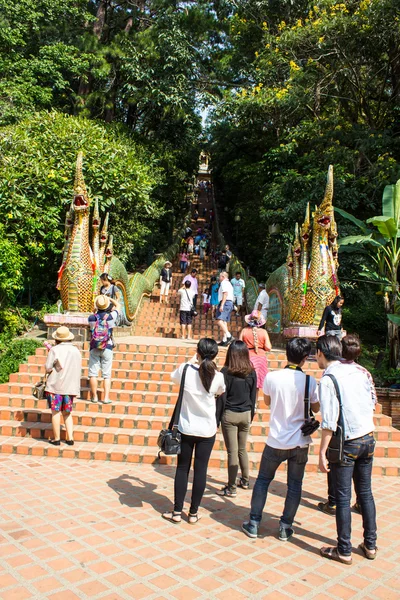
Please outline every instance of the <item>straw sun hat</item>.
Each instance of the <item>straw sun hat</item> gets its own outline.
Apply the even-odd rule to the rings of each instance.
[[[98,295],[95,299],[95,307],[99,310],[107,310],[110,304],[110,298],[104,295]]]
[[[171,267],[172,265],[173,264],[169,261],[166,261],[164,264],[165,267],[169,267],[167,266]]]
[[[262,314],[262,313],[256,310],[253,310],[251,314],[245,316],[245,322],[249,325],[253,327],[261,327],[265,325],[266,321],[265,317]]]
[[[53,339],[54,339],[61,342],[72,341],[74,338],[74,334],[70,331],[68,327],[64,326],[60,326],[52,335]]]

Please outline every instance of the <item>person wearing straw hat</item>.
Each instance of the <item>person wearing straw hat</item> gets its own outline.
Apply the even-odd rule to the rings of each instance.
[[[89,364],[90,396],[92,402],[97,403],[98,399],[97,388],[98,390],[98,378],[99,370],[101,369],[103,379],[104,393],[103,404],[108,404],[112,402],[109,398],[111,386],[111,380],[113,353],[114,343],[112,335],[112,331],[117,321],[120,310],[120,305],[118,301],[108,296],[100,295],[95,298],[95,313],[89,316],[88,320],[91,333]]]
[[[161,285],[160,294],[160,303],[162,304],[164,299],[165,304],[169,303],[168,302],[168,296],[170,287],[172,280],[172,269],[171,271],[172,264],[170,261],[166,261],[161,271],[160,276],[160,287]]]
[[[262,389],[265,378],[268,371],[268,366],[266,353],[270,351],[272,346],[267,331],[261,328],[267,323],[261,311],[255,310],[250,314],[245,316],[245,321],[248,325],[240,332],[240,339],[248,346],[251,361],[257,374],[257,388]]]
[[[77,347],[71,344],[74,336],[67,327],[61,326],[54,332],[52,336],[55,341],[55,345],[50,349],[46,362],[46,372],[48,375],[45,388],[45,397],[52,414],[53,439],[48,440],[52,445],[60,446],[61,413],[62,411],[66,432],[66,442],[69,446],[74,444],[73,437],[73,421],[71,413],[74,399],[80,394],[80,388],[82,365],[82,361],[81,354]]]

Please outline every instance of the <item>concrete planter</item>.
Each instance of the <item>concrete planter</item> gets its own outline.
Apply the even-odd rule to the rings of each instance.
[[[382,406],[382,413],[392,418],[392,423],[393,427],[400,429],[400,390],[393,389],[387,388],[376,388],[377,393],[378,401]]]

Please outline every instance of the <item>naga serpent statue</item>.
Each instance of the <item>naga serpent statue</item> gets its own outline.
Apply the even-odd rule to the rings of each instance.
[[[98,204],[96,199],[92,219],[92,235],[91,246],[89,241],[90,217],[90,201],[83,177],[82,166],[83,155],[80,151],[77,157],[74,187],[74,197],[65,219],[65,239],[62,263],[58,273],[57,287],[60,291],[64,311],[73,312],[93,312],[94,298],[98,293],[100,288],[100,273],[108,272],[113,278],[121,293],[122,299],[122,313],[120,323],[127,324],[134,319],[135,304],[131,293],[136,274],[129,278],[123,263],[117,258],[113,256],[113,242],[112,235],[108,235],[109,214],[105,216],[101,230],[101,225]]]
[[[325,194],[320,206],[316,207],[311,220],[309,204],[306,210],[305,219],[301,227],[296,223],[294,241],[289,247],[286,263],[272,273],[267,282],[266,288],[271,298],[275,296],[279,299],[283,314],[283,322],[285,326],[299,325],[317,327],[325,307],[340,293],[337,275],[338,263],[337,229],[334,217],[333,200],[333,167],[329,165]]]

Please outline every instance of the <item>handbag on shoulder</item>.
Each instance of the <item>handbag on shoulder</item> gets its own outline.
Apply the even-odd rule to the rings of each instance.
[[[310,381],[310,376],[306,375],[305,391],[304,400],[304,417],[305,421],[301,428],[303,436],[312,435],[320,426],[320,421],[316,420],[311,409],[309,393]]]
[[[44,397],[47,378],[47,376],[43,377],[42,377],[40,381],[34,385],[32,389],[32,393],[35,398],[41,401]]]
[[[331,374],[326,374],[332,381],[334,385],[339,406],[339,413],[336,430],[333,434],[327,449],[326,454],[327,459],[330,463],[337,464],[342,464],[344,451],[344,440],[345,432],[341,397],[337,379]]]
[[[179,455],[181,452],[181,435],[178,429],[179,418],[181,409],[186,375],[189,365],[185,365],[183,370],[178,398],[174,410],[168,429],[161,430],[158,437],[157,444],[160,449],[158,453],[158,457],[159,459],[162,451],[166,455]]]

